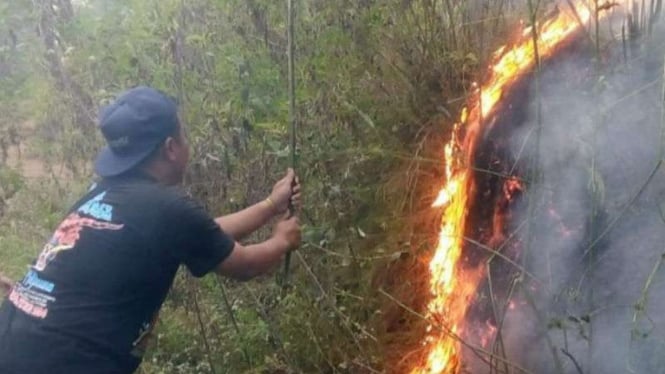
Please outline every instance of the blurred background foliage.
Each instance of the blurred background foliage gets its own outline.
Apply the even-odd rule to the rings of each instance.
[[[146,373],[228,373],[251,372],[361,373],[399,371],[423,335],[424,324],[378,291],[384,289],[416,310],[422,310],[427,279],[408,277],[427,268],[422,255],[432,248],[437,213],[428,209],[441,179],[442,146],[474,80],[492,50],[525,12],[524,4],[511,1],[412,0],[300,0],[296,2],[296,64],[298,136],[298,171],[305,189],[303,249],[293,258],[292,287],[284,294],[274,281],[279,272],[244,285],[210,276],[197,282],[183,272],[178,276],[161,316],[154,344],[139,372]],[[261,200],[288,166],[288,114],[286,36],[286,0],[3,0],[0,4],[0,271],[18,279],[69,206],[94,178],[90,165],[103,141],[96,129],[97,109],[123,90],[136,85],[151,85],[177,97],[193,151],[192,163],[185,187],[214,213],[230,212]]]

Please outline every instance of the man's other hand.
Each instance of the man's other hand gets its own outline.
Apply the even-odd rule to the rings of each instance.
[[[221,275],[244,281],[265,273],[281,261],[283,255],[289,251],[295,249],[300,243],[301,235],[299,223],[297,216],[292,216],[279,221],[275,226],[272,237],[264,242],[252,245],[246,246],[236,242],[233,250],[230,255],[217,266],[217,273]]]
[[[273,232],[273,238],[279,240],[284,243],[287,250],[292,250],[298,247],[300,243],[301,239],[301,232],[300,227],[299,220],[297,216],[293,216],[282,220],[275,225]]]
[[[0,274],[0,292],[5,293],[9,293],[10,290],[13,285],[13,284],[12,280]]]
[[[275,184],[269,198],[274,206],[276,214],[281,214],[287,211],[290,202],[297,211],[300,207],[301,203],[300,199],[301,195],[300,190],[300,183],[293,169],[289,168],[285,176]]]

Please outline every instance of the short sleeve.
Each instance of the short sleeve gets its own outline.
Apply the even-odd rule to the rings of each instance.
[[[235,242],[230,236],[223,232],[219,226],[210,215],[206,212],[202,206],[183,194],[178,196],[172,203],[170,209],[167,210],[170,222],[169,232],[165,233],[173,240],[169,246],[171,254],[180,264],[184,264],[195,277],[202,277],[212,270],[229,256],[233,250]]]

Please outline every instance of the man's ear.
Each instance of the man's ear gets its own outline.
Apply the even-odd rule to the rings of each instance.
[[[177,140],[172,137],[168,137],[164,142],[164,144],[162,152],[164,152],[164,157],[170,161],[175,161],[177,157],[176,141]]]

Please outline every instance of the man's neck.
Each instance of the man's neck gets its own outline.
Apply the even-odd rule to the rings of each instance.
[[[166,168],[158,163],[151,163],[140,169],[138,172],[151,179],[161,184],[169,186],[178,184],[171,181],[170,174]]]

